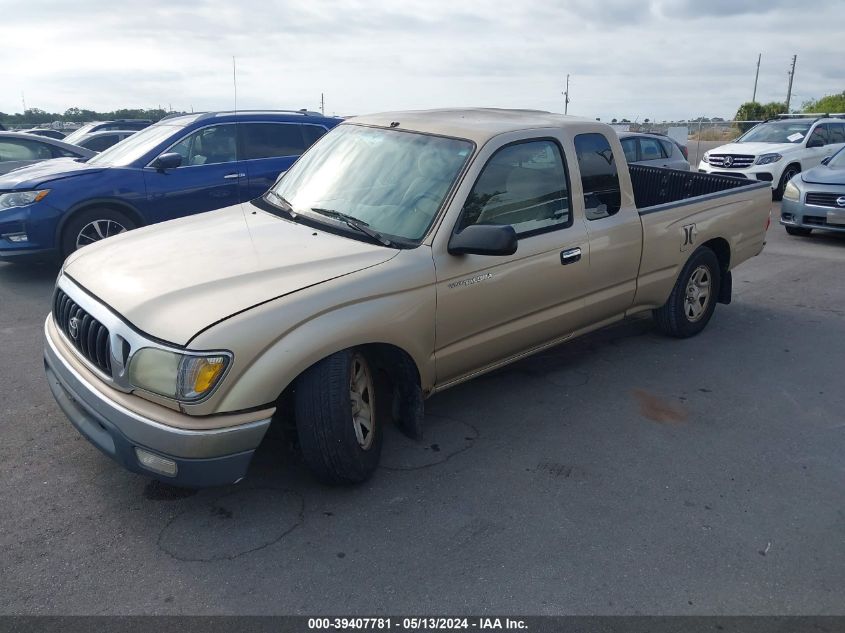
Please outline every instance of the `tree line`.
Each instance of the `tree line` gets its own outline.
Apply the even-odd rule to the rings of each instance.
[[[121,119],[147,119],[155,122],[172,113],[162,109],[118,109],[113,111],[103,112],[73,107],[62,113],[52,113],[36,108],[28,108],[22,113],[11,114],[0,112],[0,122],[11,124],[28,124],[37,125],[58,122],[77,122],[82,123],[94,121]]]

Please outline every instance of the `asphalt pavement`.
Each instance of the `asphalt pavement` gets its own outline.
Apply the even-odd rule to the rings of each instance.
[[[0,264],[0,614],[486,614],[845,614],[845,390],[845,236],[790,237],[775,223],[763,254],[735,270],[733,304],[718,306],[712,322],[701,336],[681,341],[659,336],[648,318],[635,318],[447,391],[427,401],[425,441],[415,443],[388,429],[381,468],[370,482],[354,488],[327,488],[312,481],[296,454],[278,439],[265,442],[246,480],[235,486],[196,492],[173,490],[121,469],[79,436],[54,403],[42,374],[42,332],[56,269]]]

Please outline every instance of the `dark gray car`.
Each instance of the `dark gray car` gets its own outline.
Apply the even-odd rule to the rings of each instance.
[[[652,133],[620,132],[619,136],[628,164],[633,163],[657,167],[668,168],[687,171],[691,169],[685,153],[685,148],[670,137]]]
[[[785,186],[782,200],[780,222],[790,235],[807,236],[815,229],[840,232],[845,232],[845,147],[831,157],[824,160],[821,165],[796,175]]]
[[[0,174],[4,174],[20,167],[51,159],[64,157],[75,158],[90,158],[98,152],[50,138],[17,132],[0,132]]]

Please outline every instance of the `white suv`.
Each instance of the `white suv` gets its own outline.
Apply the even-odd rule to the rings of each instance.
[[[733,142],[716,148],[705,153],[698,167],[700,172],[741,177],[771,183],[774,200],[781,199],[786,183],[799,172],[816,166],[845,146],[845,120],[834,118],[794,118],[767,121],[756,126]]]

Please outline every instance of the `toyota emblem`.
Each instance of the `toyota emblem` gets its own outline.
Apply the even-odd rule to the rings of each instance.
[[[77,340],[79,333],[79,319],[76,317],[72,317],[68,322],[68,330],[70,335],[73,340]]]
[[[727,167],[731,167],[733,163],[733,157],[729,155],[724,158],[723,166]]]
[[[841,207],[845,207],[845,196],[841,196],[836,199],[836,202],[837,206]]]

